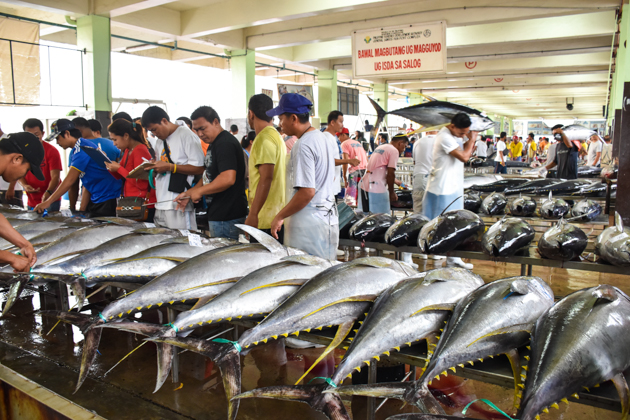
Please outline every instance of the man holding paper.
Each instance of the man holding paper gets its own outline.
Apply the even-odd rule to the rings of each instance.
[[[77,180],[81,179],[84,186],[91,195],[91,202],[86,209],[92,217],[116,216],[116,199],[121,195],[122,181],[115,179],[105,167],[105,162],[110,160],[101,153],[96,144],[81,137],[81,132],[75,128],[73,122],[67,119],[60,119],[53,123],[51,133],[45,140],[52,141],[55,137],[59,146],[65,149],[72,149],[68,174],[59,187],[48,199],[36,206],[34,210],[41,213],[66,193]],[[89,156],[86,150],[90,150],[93,156]],[[101,159],[97,153],[102,154]]]

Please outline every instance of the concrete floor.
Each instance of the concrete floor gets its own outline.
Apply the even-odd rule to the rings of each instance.
[[[78,328],[63,323],[47,334],[56,321],[32,313],[43,306],[39,294],[32,294],[17,302],[10,316],[0,321],[0,360],[2,364],[104,417],[114,419],[225,419],[227,404],[218,371],[210,360],[189,351],[180,356],[180,377],[178,383],[167,382],[157,393],[153,394],[156,375],[156,349],[152,343],[145,344],[106,376],[106,372],[118,361],[142,342],[142,337],[104,328],[95,367],[81,389],[73,395],[80,364],[82,336]],[[318,356],[322,349],[290,349],[279,341],[253,348],[242,360],[243,376],[243,391],[270,385],[293,384]],[[452,406],[446,408],[449,413],[458,414],[466,404],[476,398],[486,398],[511,413],[513,390],[452,375],[432,384],[447,396]],[[534,273],[549,282],[557,297],[579,289],[603,283],[613,284],[629,294],[628,277],[540,267],[534,267]],[[313,410],[305,403],[252,399],[242,401],[237,419],[325,419],[324,415]],[[541,419],[586,420],[619,419],[619,413],[571,402],[543,415]],[[474,271],[488,281],[520,274],[520,266],[512,264],[477,262]],[[343,354],[343,350],[337,350],[334,355],[317,367],[308,377],[330,376]],[[376,419],[384,419],[391,415],[415,411],[412,407],[401,408],[401,401],[388,401],[377,414]],[[365,399],[356,398],[345,401],[355,420],[365,419]],[[484,406],[475,405],[468,414],[469,418],[490,419],[503,417]],[[165,314],[152,310],[140,316],[146,322],[165,323]],[[421,270],[435,268],[435,261],[415,259]],[[225,330],[223,327],[203,327],[202,333]],[[350,251],[349,258],[361,256],[359,252]]]

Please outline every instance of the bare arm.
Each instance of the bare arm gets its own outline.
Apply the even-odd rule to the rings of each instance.
[[[204,172],[204,166],[182,165],[178,165],[160,161],[156,161],[153,165],[149,165],[145,167],[146,171],[153,169],[158,173],[166,173],[164,172],[179,173],[189,175],[198,175]]]
[[[236,178],[236,170],[227,170],[220,173],[211,183],[204,185],[199,184],[177,196],[175,200],[178,204],[177,209],[184,210],[190,198],[194,202],[198,202],[202,196],[214,194],[225,191],[230,187],[235,184]]]
[[[48,198],[49,198],[51,194],[50,194],[46,191],[50,191],[54,192],[58,186],[60,181],[60,170],[52,170],[50,171],[51,175],[51,180],[47,188],[47,189],[42,198],[42,201],[44,201]]]
[[[78,182],[80,174],[80,171],[75,168],[70,168],[66,177],[61,184],[49,198],[45,201],[37,205],[34,210],[41,213],[46,209],[53,203],[58,200],[68,191],[72,188],[74,184]]]
[[[594,160],[593,166],[595,166],[599,163],[601,156],[601,152],[597,152],[596,155],[595,162]]]
[[[463,149],[458,147],[458,148],[450,152],[449,154],[464,163],[468,161],[472,155],[473,149],[475,145],[474,139],[469,139],[465,144]]]
[[[315,188],[298,188],[296,192],[288,204],[276,215],[271,224],[271,232],[274,237],[278,239],[277,233],[280,229],[284,221],[284,219],[293,215],[306,207],[314,197],[315,193]]]
[[[395,172],[395,168],[391,168],[387,168],[386,180],[388,188],[390,201],[396,201],[398,198],[396,194],[395,195],[394,185],[396,182]]]
[[[20,248],[20,252],[24,256],[20,256],[7,251],[0,251],[0,262],[10,264],[16,272],[28,271],[29,268],[36,263],[37,259],[34,249],[31,243],[26,240],[20,233],[15,230],[4,216],[0,214],[0,237]]]
[[[83,212],[87,211],[87,208],[91,200],[91,195],[89,191],[84,187],[82,189],[81,203],[80,208],[79,210]]]
[[[258,166],[260,177],[255,193],[254,199],[251,205],[248,217],[245,222],[245,224],[253,227],[258,228],[258,215],[262,207],[265,203],[267,199],[273,179],[273,175],[275,166],[274,164],[262,164]]]

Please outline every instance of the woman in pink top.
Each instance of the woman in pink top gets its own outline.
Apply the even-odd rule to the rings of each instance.
[[[358,192],[357,187],[362,177],[364,176],[367,165],[367,155],[362,145],[357,141],[349,138],[349,134],[345,128],[338,136],[341,143],[342,152],[347,155],[349,159],[356,159],[360,162],[358,166],[350,166],[348,170],[348,165],[343,165],[344,173],[344,178],[347,180],[346,185],[345,201],[350,205],[356,205],[358,197]]]

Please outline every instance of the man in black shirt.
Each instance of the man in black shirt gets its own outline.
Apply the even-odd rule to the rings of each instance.
[[[578,167],[577,163],[579,151],[579,142],[574,142],[570,141],[562,129],[563,125],[559,124],[551,128],[555,138],[558,142],[556,149],[556,154],[554,160],[545,167],[546,171],[556,166],[558,166],[556,177],[562,179],[577,179],[578,175],[577,167]]]
[[[178,202],[178,208],[184,208],[190,199],[197,203],[205,194],[208,207],[207,213],[209,224],[209,229],[211,237],[222,237],[238,239],[239,231],[234,225],[243,224],[247,215],[247,199],[245,193],[245,158],[240,142],[231,134],[221,127],[219,116],[214,109],[208,106],[201,106],[191,114],[193,129],[203,141],[209,145],[204,162],[205,169],[202,182],[181,194],[174,200]]]

